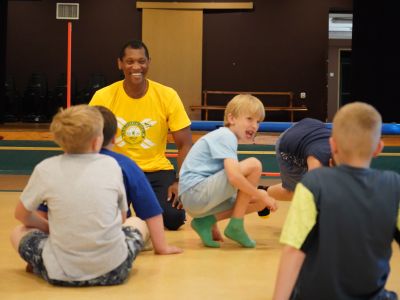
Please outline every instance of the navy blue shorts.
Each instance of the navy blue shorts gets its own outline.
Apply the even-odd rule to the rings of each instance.
[[[308,168],[304,161],[298,161],[298,159],[292,155],[285,153],[280,151],[279,147],[280,143],[280,137],[276,143],[275,150],[276,148],[276,158],[280,171],[280,175],[282,183],[283,188],[293,192],[298,182],[300,182],[303,177],[307,172]],[[281,137],[284,135],[282,133]]]

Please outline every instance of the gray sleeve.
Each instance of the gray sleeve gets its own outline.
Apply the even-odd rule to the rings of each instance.
[[[125,186],[124,183],[122,171],[120,167],[118,165],[117,167],[116,174],[116,178],[118,178],[117,182],[118,188],[118,205],[119,209],[123,212],[126,212],[128,209],[127,199]]]
[[[20,199],[27,210],[32,211],[36,210],[40,204],[40,203],[44,201],[45,199],[44,193],[46,184],[42,179],[40,174],[40,170],[36,167],[31,175],[29,180],[20,197]]]

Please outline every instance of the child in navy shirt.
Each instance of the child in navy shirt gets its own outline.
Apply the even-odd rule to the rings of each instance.
[[[132,205],[137,217],[145,221],[149,230],[150,237],[156,254],[175,254],[183,252],[180,248],[173,246],[167,244],[165,237],[162,213],[163,212],[151,186],[143,172],[136,164],[136,163],[126,156],[112,151],[114,144],[114,138],[117,131],[117,121],[114,115],[108,108],[101,106],[94,106],[99,110],[103,117],[104,121],[103,136],[104,136],[103,147],[99,153],[110,156],[116,159],[122,170],[124,183],[128,202],[128,208]],[[131,215],[130,209],[128,209],[127,216]]]

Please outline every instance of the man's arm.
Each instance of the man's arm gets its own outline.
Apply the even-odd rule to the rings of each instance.
[[[26,227],[29,227],[36,228],[44,232],[48,233],[49,229],[48,220],[36,213],[36,211],[31,211],[27,210],[21,201],[17,204],[17,206],[15,210],[15,218],[22,222]]]
[[[289,299],[292,292],[305,258],[305,254],[301,251],[293,247],[289,246],[284,246],[282,253],[278,273],[276,281],[274,294],[273,299],[276,300],[284,300]]]
[[[180,130],[172,132],[173,139],[178,149],[177,165],[178,165],[176,172],[177,176],[179,174],[179,170],[193,143],[192,138],[190,127],[189,126]],[[182,204],[180,202],[177,198],[178,194],[178,183],[174,182],[168,189],[168,201],[174,199],[172,206],[179,208],[182,208]],[[172,195],[176,196],[173,198]]]
[[[190,128],[189,126],[180,130],[172,132],[172,135],[175,143],[178,149],[178,158],[177,156],[178,169],[176,170],[177,174],[179,174],[179,170],[193,143],[192,141],[192,137]]]

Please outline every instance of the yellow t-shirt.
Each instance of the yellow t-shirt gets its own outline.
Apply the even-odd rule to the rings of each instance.
[[[190,126],[191,122],[176,91],[171,88],[150,80],[148,80],[149,85],[148,90],[142,98],[136,99],[129,97],[126,93],[123,87],[123,81],[119,81],[97,91],[88,105],[100,105],[109,108],[116,116],[118,123],[118,128],[114,150],[128,156],[137,163],[143,171],[148,172],[163,170],[172,170],[173,166],[169,160],[165,157],[168,130],[173,131],[177,131],[186,127]]]

